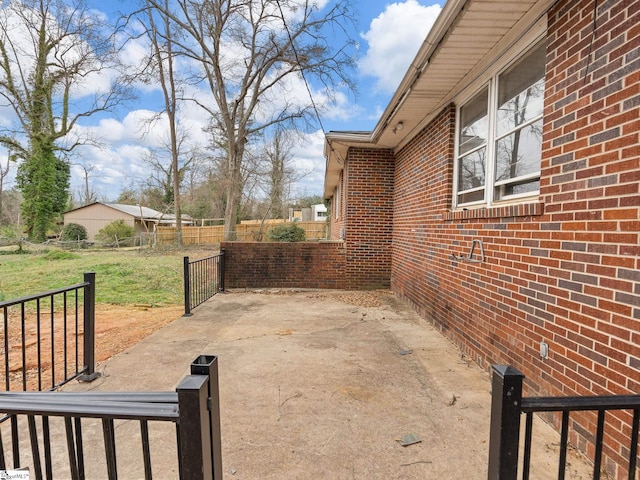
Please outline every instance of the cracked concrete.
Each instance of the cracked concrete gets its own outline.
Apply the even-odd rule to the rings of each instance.
[[[66,390],[137,391],[173,390],[182,377],[188,374],[189,363],[200,354],[218,355],[219,362],[224,479],[386,479],[486,479],[490,412],[490,378],[482,369],[460,357],[458,350],[404,303],[388,292],[354,293],[329,291],[267,292],[234,292],[218,295],[196,309],[193,316],[180,318],[97,368],[105,374],[91,384],[71,384]],[[536,454],[532,479],[557,479],[557,434],[541,422],[536,425]],[[158,478],[176,478],[173,437],[159,429],[151,437],[154,472]],[[125,469],[138,465],[139,447],[120,448],[118,465]],[[578,458],[572,458],[567,477],[573,479],[590,478],[591,472]],[[118,426],[117,438],[137,437],[130,425]],[[406,434],[415,434],[421,441],[403,448],[398,441]],[[134,472],[121,474],[121,478],[138,478]]]

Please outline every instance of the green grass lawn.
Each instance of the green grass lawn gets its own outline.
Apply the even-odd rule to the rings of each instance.
[[[156,306],[183,303],[182,267],[185,254],[192,259],[205,257],[202,252],[192,252],[140,250],[74,251],[51,250],[47,252],[23,254],[0,254],[0,301],[13,299],[83,282],[83,272],[96,272],[96,302],[118,304],[150,304]]]

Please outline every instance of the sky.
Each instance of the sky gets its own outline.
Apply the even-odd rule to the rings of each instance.
[[[370,131],[374,128],[441,9],[444,0],[408,0],[393,2],[382,0],[356,0],[357,24],[351,35],[358,43],[358,61],[353,77],[357,86],[357,93],[337,92],[337,103],[321,116],[321,128],[305,133],[292,152],[295,168],[306,175],[293,186],[293,197],[322,195],[324,176],[324,133],[330,131]],[[101,200],[114,201],[124,188],[141,189],[149,175],[149,166],[143,159],[152,151],[161,149],[166,143],[166,125],[160,124],[149,127],[144,121],[153,116],[161,109],[159,86],[151,84],[137,84],[137,100],[120,107],[113,113],[83,120],[78,125],[79,132],[100,138],[101,147],[86,146],[76,151],[71,168],[71,190],[75,197],[84,187],[85,169],[89,171],[89,184]],[[202,129],[206,122],[206,114],[196,106],[181,111],[183,128],[196,140],[206,141],[206,136]],[[113,15],[115,10],[126,11],[128,2],[90,0],[93,7],[108,16]],[[122,53],[128,62],[135,64],[142,54],[139,45],[131,44]],[[293,95],[300,95],[308,99],[309,92],[299,85],[291,90]],[[312,87],[315,102],[322,102],[322,94]],[[0,166],[6,165],[6,152],[0,152]],[[3,188],[11,188],[13,175],[10,175]],[[92,80],[97,86],[101,80],[98,76]]]

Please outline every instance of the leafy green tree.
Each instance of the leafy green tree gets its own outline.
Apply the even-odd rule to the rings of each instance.
[[[128,87],[116,77],[108,88],[92,89],[91,82],[99,75],[117,66],[117,53],[111,37],[102,35],[105,30],[102,17],[94,14],[83,0],[21,0],[10,2],[4,2],[0,11],[0,100],[13,110],[15,121],[3,128],[0,143],[9,150],[11,159],[19,162],[17,184],[23,195],[23,218],[30,239],[38,241],[44,240],[56,217],[64,211],[69,195],[70,169],[66,158],[77,146],[88,143],[90,139],[71,135],[78,120],[109,109],[119,103]]]
[[[23,201],[21,207],[24,221],[30,238],[39,241],[46,239],[47,233],[53,226],[54,219],[67,209],[68,192],[70,171],[68,163],[56,158],[53,145],[37,140],[31,144],[31,156],[27,161],[23,161],[19,166],[17,174],[17,185],[23,196]]]
[[[101,229],[96,233],[95,239],[100,242],[105,244],[121,246],[124,245],[129,245],[133,243],[133,238],[135,234],[135,229],[131,226],[124,223],[124,220],[122,219],[111,222]]]

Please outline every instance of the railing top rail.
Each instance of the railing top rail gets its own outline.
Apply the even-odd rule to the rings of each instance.
[[[120,402],[164,403],[178,403],[178,397],[176,392],[75,392],[59,392],[55,391],[33,392],[11,391],[13,392],[0,392],[0,399],[21,398],[29,399],[52,400],[62,400],[68,402],[111,401]]]
[[[62,293],[70,291],[77,290],[81,289],[89,285],[88,282],[83,282],[69,286],[51,290],[44,292],[36,294],[26,296],[6,301],[0,302],[0,308],[7,307],[39,299],[48,297]]]
[[[590,411],[611,410],[640,409],[640,395],[609,395],[607,396],[580,396],[558,397],[526,397],[522,399],[521,407],[522,413],[537,412],[566,411]]]
[[[225,254],[222,251],[218,253],[210,256],[209,256],[194,260],[189,260],[189,264],[193,264],[204,261],[217,258]]]
[[[71,417],[105,418],[120,419],[167,421],[177,421],[179,411],[177,403],[158,403],[127,401],[115,401],[95,400],[82,404],[68,402],[68,397],[55,400],[55,394],[46,398],[38,399],[39,393],[34,393],[31,397],[27,394],[21,397],[7,397],[0,395],[0,411],[10,415],[14,414]]]

